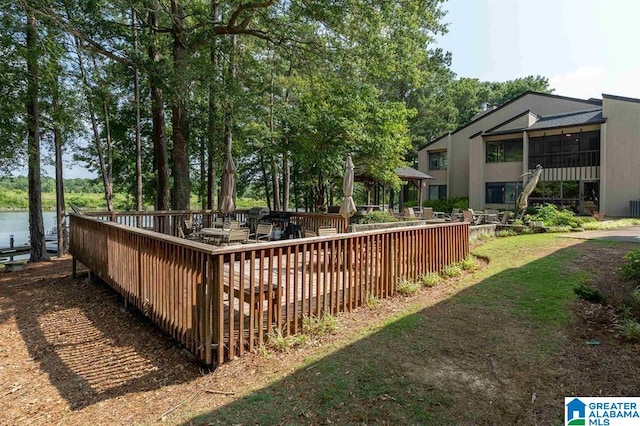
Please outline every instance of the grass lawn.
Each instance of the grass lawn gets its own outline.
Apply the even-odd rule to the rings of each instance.
[[[349,338],[318,349],[300,364],[273,377],[270,383],[219,409],[198,414],[188,421],[197,424],[264,424],[373,423],[396,424],[549,424],[562,422],[564,392],[555,386],[563,372],[557,361],[571,317],[570,305],[576,298],[572,287],[590,279],[590,271],[573,267],[582,254],[586,243],[542,234],[490,240],[472,252],[490,262],[478,272],[440,286],[441,297],[434,299],[427,289],[413,299],[406,299],[401,312],[370,324]]]
[[[325,337],[310,336],[299,346],[282,353],[272,348],[220,365],[211,373],[199,368],[172,339],[136,313],[123,309],[121,297],[103,284],[70,277],[70,258],[26,266],[23,271],[0,276],[0,424],[127,424],[293,424],[446,424],[562,425],[564,396],[631,396],[640,394],[639,345],[617,339],[611,326],[615,313],[609,308],[579,300],[572,290],[576,284],[606,283],[612,292],[617,291],[615,272],[626,252],[638,244],[570,239],[551,234],[536,234],[488,240],[472,249],[483,268],[439,283],[409,296],[400,296],[336,317],[337,333]]]

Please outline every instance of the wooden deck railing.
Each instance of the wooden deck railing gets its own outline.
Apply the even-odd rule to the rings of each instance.
[[[301,332],[303,317],[348,311],[364,304],[368,297],[384,298],[393,295],[399,278],[417,279],[421,274],[442,269],[445,265],[462,260],[469,252],[467,223],[459,223],[390,229],[218,248],[90,217],[70,214],[71,255],[120,293],[160,327],[182,343],[204,363],[222,362],[256,349],[273,329],[281,329],[285,335]]]

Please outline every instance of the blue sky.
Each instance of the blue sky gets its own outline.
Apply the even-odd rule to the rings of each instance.
[[[602,93],[640,98],[640,9],[640,0],[450,0],[442,7],[449,12],[443,21],[449,23],[449,33],[438,38],[438,45],[453,54],[452,70],[460,77],[471,77],[486,81],[504,81],[529,75],[547,76],[556,94],[582,98],[601,97]]]

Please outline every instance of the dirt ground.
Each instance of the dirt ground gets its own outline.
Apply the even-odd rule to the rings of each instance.
[[[221,366],[211,373],[198,364],[189,354],[140,315],[125,308],[119,296],[105,285],[86,281],[83,273],[76,279],[70,279],[71,262],[68,258],[30,266],[21,271],[0,274],[0,424],[152,424],[160,422],[174,423],[186,420],[179,413],[192,405],[194,411],[215,409],[267,384],[271,378],[293,368],[313,354],[317,346],[311,345],[287,354],[250,355]],[[553,373],[562,376],[562,380],[528,378],[512,381],[509,386],[528,387],[519,391],[532,393],[532,400],[545,394],[562,395],[597,395],[598,390],[607,395],[640,395],[640,365],[637,361],[640,346],[619,341],[614,335],[612,325],[616,317],[611,310],[581,301],[574,304],[574,318]],[[615,269],[631,246],[627,244],[605,245],[595,254],[586,250],[573,267],[592,271],[596,280],[615,280]],[[408,302],[402,297],[383,302],[383,307],[375,310],[363,309],[341,317],[340,322],[350,325],[329,340],[344,339],[372,322],[401,311]],[[498,386],[491,392],[500,394],[501,374],[499,355],[468,356],[465,362],[480,364],[493,375]],[[447,297],[447,288],[437,287],[423,292],[409,301],[427,306]],[[473,320],[481,331],[497,320],[480,315]],[[450,372],[440,369],[440,380],[449,380],[460,366],[452,365]],[[461,377],[460,387],[474,387],[473,378]],[[443,303],[434,313],[448,308]],[[598,345],[586,345],[586,341],[597,341]],[[463,337],[458,336],[458,345],[464,344]]]

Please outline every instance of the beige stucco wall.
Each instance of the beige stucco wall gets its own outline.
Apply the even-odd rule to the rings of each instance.
[[[471,168],[469,163],[471,147],[469,137],[481,131],[485,131],[497,126],[511,118],[528,110],[542,116],[566,112],[592,109],[599,106],[589,102],[534,94],[528,94],[504,107],[487,114],[472,124],[451,135],[451,148],[448,155],[448,161],[449,197],[469,197],[478,202],[478,195],[470,194],[470,186],[475,185],[477,190],[477,170],[475,175],[471,173]],[[434,144],[426,147],[420,151],[433,150],[436,144],[446,143],[446,137]],[[427,173],[426,163],[419,165],[420,171]],[[478,158],[474,156],[474,161],[484,163],[484,156]]]
[[[448,150],[448,135],[441,140],[431,145],[426,149],[420,150],[418,153],[418,169],[433,177],[435,179],[427,181],[427,186],[423,188],[423,200],[429,200],[429,185],[448,185],[448,170],[429,170],[429,152],[440,152]],[[447,153],[447,167],[450,168],[449,157],[449,153]]]
[[[469,147],[469,155],[472,160],[469,166],[469,180],[471,183],[469,189],[469,206],[474,209],[482,209],[484,205],[484,171],[486,152],[482,136],[479,135],[470,140]]]
[[[492,130],[492,131],[496,132],[503,131],[518,129],[522,129],[528,127],[535,122],[535,117],[532,113],[527,113],[516,119],[503,125]]]
[[[601,135],[602,164],[601,169],[602,178],[600,192],[601,190],[601,211],[608,216],[629,216],[629,200],[635,200],[640,199],[640,102],[627,101],[609,98],[605,96],[603,100],[603,114],[607,118],[606,127],[606,136]]]

